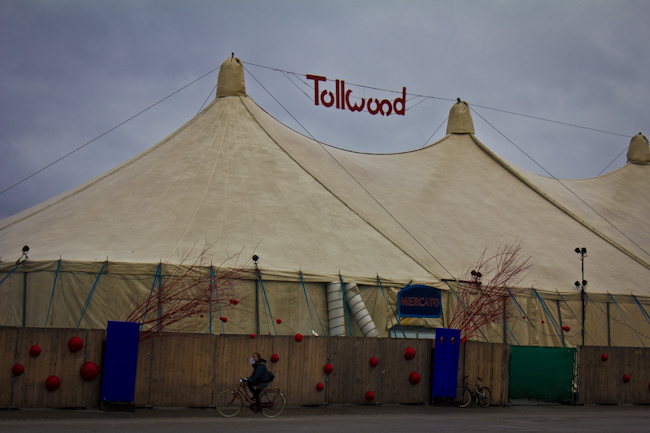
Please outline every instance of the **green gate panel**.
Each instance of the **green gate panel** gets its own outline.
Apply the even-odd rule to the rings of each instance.
[[[573,393],[572,384],[574,376],[574,369],[576,348],[530,347],[512,346],[510,357],[510,376],[509,393],[510,399],[529,399],[550,402],[569,402],[573,400]]]

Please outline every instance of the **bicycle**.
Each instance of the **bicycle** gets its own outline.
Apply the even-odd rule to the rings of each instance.
[[[463,377],[463,387],[457,389],[457,393],[460,398],[460,402],[459,407],[467,407],[473,398],[475,399],[476,403],[483,407],[488,407],[491,403],[492,398],[491,391],[488,387],[481,387],[480,384],[482,379],[478,376],[476,385],[474,383],[475,389],[473,392],[470,388],[468,381],[468,376]]]
[[[249,393],[244,379],[240,378],[240,383],[239,387],[222,391],[217,397],[216,402],[216,408],[219,414],[225,417],[233,417],[240,413],[243,407],[245,401],[254,413],[261,413],[267,417],[278,417],[283,411],[286,404],[286,399],[284,393],[278,389],[272,388],[268,388],[261,391],[257,404]]]

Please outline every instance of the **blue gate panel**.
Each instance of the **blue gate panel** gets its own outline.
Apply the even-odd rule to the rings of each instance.
[[[432,380],[432,397],[446,397],[455,398],[457,390],[458,369],[460,349],[460,340],[461,330],[438,328],[436,334]]]
[[[140,324],[132,322],[109,321],[107,325],[106,340],[103,367],[103,375],[101,393],[101,400],[108,402],[132,402],[134,399]]]

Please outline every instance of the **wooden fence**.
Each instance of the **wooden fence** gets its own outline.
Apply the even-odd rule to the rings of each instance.
[[[307,337],[297,343],[292,336],[259,336],[253,340],[248,335],[164,334],[144,341],[139,346],[134,404],[138,407],[210,407],[221,390],[238,385],[238,378],[249,376],[252,372],[249,360],[253,352],[259,352],[268,360],[267,365],[277,377],[272,386],[285,390],[289,405],[419,403],[429,403],[431,392],[432,340],[404,339],[377,339],[342,337]],[[101,371],[104,330],[13,328],[0,328],[0,362],[1,380],[10,386],[0,386],[0,408],[15,407],[96,407],[100,406],[101,376],[91,381],[84,381],[80,375],[81,365],[88,360],[96,363]],[[55,391],[47,391],[44,384],[49,375],[59,376],[62,385]],[[73,353],[68,349],[68,341],[76,335],[85,343],[81,352]],[[413,347],[417,353],[414,359],[406,360],[403,354],[406,347]],[[38,357],[31,357],[28,352],[31,345],[40,345],[42,352]],[[26,372],[19,376],[12,375],[13,364],[22,364]],[[410,372],[417,372],[422,379],[415,386],[409,382]],[[366,391],[372,391],[375,397],[370,403],[365,399]],[[332,364],[332,374],[324,374],[324,364]],[[375,367],[369,366],[372,357],[378,358],[379,364]],[[278,354],[278,363],[270,362],[272,354]],[[321,392],[316,389],[318,383],[325,385]]]
[[[650,404],[650,348],[635,348],[586,346],[580,348],[579,353],[578,387],[579,391],[579,402],[585,404]],[[626,375],[630,378],[626,381]]]
[[[101,388],[101,376],[91,381],[85,381],[80,374],[81,366],[86,362],[94,362],[101,369],[103,358],[103,343],[105,334],[103,330],[21,328],[0,327],[0,408],[69,407],[98,407]],[[61,382],[60,388],[53,392],[47,391],[44,384],[48,376],[57,376]],[[75,354],[68,349],[68,341],[75,336],[83,340],[83,348]],[[13,376],[12,369],[15,364],[24,366],[24,373],[19,376]],[[41,348],[40,355],[34,357],[29,354],[30,347],[35,345]]]
[[[289,405],[358,404],[417,404],[431,402],[432,356],[433,340],[336,337],[305,337],[302,342],[296,342],[292,336],[259,336],[253,339],[246,335],[162,334],[139,344],[134,404],[138,407],[210,407],[221,390],[237,386],[239,377],[249,376],[252,370],[248,361],[253,352],[259,352],[268,360],[267,365],[277,376],[272,386],[285,390]],[[100,407],[101,376],[86,382],[79,373],[84,362],[94,362],[102,371],[104,330],[53,329],[0,327],[0,408],[64,407]],[[579,353],[579,402],[585,404],[650,403],[650,349],[610,347],[581,347]],[[458,381],[460,386],[466,374],[473,383],[478,375],[492,391],[493,405],[506,405],[508,401],[510,347],[506,344],[467,342],[461,346]],[[45,390],[45,379],[52,375],[59,377],[62,385],[55,391]],[[74,353],[67,348],[71,337],[80,337],[84,343],[82,350]],[[414,359],[406,360],[403,355],[405,347],[413,347],[417,353]],[[11,370],[16,363],[24,367],[25,373],[16,377]],[[416,385],[410,383],[409,374],[418,372],[422,380]],[[30,356],[29,347],[39,345],[42,353],[37,357]],[[366,391],[372,391],[376,397],[370,403],[365,399]],[[369,365],[373,356],[380,360],[376,368]],[[334,367],[330,375],[324,372],[325,363]],[[278,363],[270,361],[273,354],[279,355]],[[322,391],[315,389],[318,383],[325,385]],[[631,378],[627,384],[622,380],[625,374]]]
[[[482,379],[481,384],[490,388],[492,395],[492,405],[502,406],[508,404],[509,374],[510,345],[502,343],[484,343],[480,342],[466,341],[461,347],[459,365],[458,386],[462,388],[464,376],[469,376],[468,381],[475,384],[478,376]]]
[[[306,337],[298,344],[292,336],[259,336],[253,340],[247,336],[235,335],[216,336],[206,335],[180,335],[176,334],[152,338],[142,343],[139,348],[135,404],[139,406],[175,406],[204,407],[211,406],[219,391],[239,385],[238,378],[249,376],[252,372],[249,360],[253,352],[259,352],[267,361],[267,366],[277,376],[272,386],[285,390],[289,405],[354,404],[368,403],[365,397],[367,391],[372,391],[375,396],[371,403],[428,403],[430,399],[431,340],[397,340],[339,337]],[[403,353],[407,346],[416,349],[416,357],[409,361],[404,358]],[[418,372],[422,379],[416,386],[409,383],[409,376],[412,371]],[[369,362],[372,357],[379,358],[379,365],[373,368]],[[333,365],[332,374],[326,374],[323,367],[327,364]],[[269,359],[276,353],[280,359],[274,363]],[[325,386],[323,391],[316,390],[318,382]]]

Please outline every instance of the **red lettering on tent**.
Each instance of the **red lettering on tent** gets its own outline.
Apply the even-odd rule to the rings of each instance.
[[[350,97],[352,90],[345,90],[345,80],[335,79],[335,92],[320,88],[320,82],[327,82],[327,77],[309,74],[305,78],[314,81],[314,104],[329,107],[336,105],[337,109],[345,110],[346,106],[350,111],[355,112],[362,111],[365,107],[371,115],[375,115],[379,113],[383,116],[388,116],[392,114],[401,115],[405,115],[406,94],[406,87],[403,88],[401,97],[397,97],[393,102],[387,99],[380,100],[377,98],[369,98],[366,102],[366,98],[361,98],[361,104],[350,104]],[[374,101],[374,107],[370,106]]]

